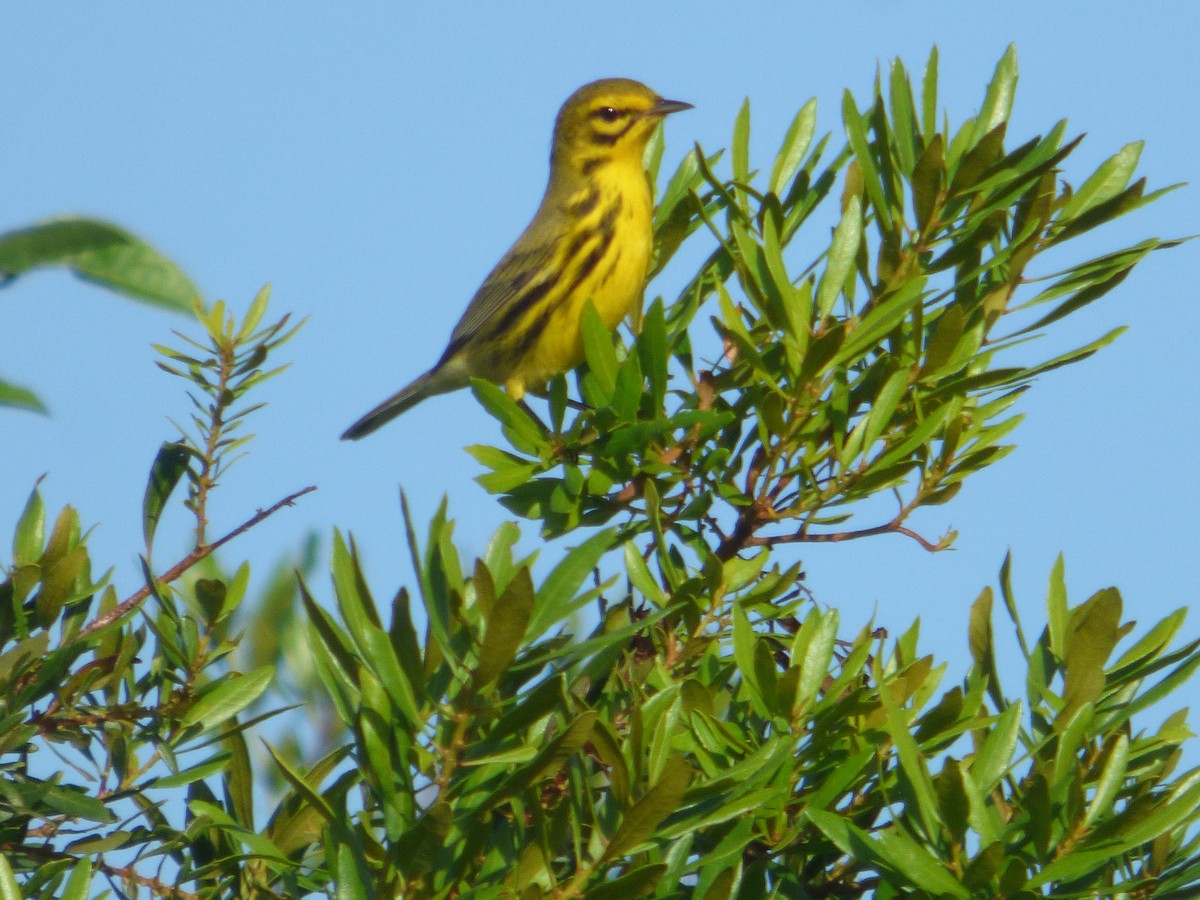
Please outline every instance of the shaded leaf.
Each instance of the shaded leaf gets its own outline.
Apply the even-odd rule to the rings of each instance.
[[[164,508],[175,488],[187,470],[192,451],[183,443],[165,442],[160,447],[151,468],[143,500],[143,532],[148,554],[152,546],[155,533]]]

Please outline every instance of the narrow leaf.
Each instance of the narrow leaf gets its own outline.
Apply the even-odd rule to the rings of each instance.
[[[601,864],[618,859],[626,855],[652,836],[659,824],[667,817],[680,809],[683,797],[692,779],[692,770],[682,757],[673,757],[667,764],[658,782],[626,812],[616,833],[601,858]]]
[[[749,144],[750,122],[750,106],[749,99],[745,98],[736,116],[731,149],[731,161],[734,180],[744,184],[748,181],[749,173]]]
[[[581,322],[584,350],[590,374],[594,377],[603,395],[603,403],[610,403],[615,389],[618,365],[611,334],[590,299],[584,306]]]
[[[143,500],[143,531],[148,555],[152,546],[156,530],[163,511],[172,493],[187,470],[190,454],[189,449],[181,443],[164,442],[160,447],[151,468]]]
[[[773,166],[768,190],[781,197],[785,189],[798,169],[811,144],[815,132],[817,107],[816,98],[808,101],[797,113],[789,127]]]
[[[975,121],[975,126],[970,143],[973,147],[986,135],[1008,120],[1011,113],[1018,77],[1015,45],[1010,44],[997,64],[993,77],[988,86],[983,104]]]
[[[0,235],[0,272],[16,276],[36,267],[64,266],[80,277],[95,282],[132,298],[188,315],[192,314],[199,291],[176,265],[145,242],[111,223],[85,218],[61,218],[21,230]]]
[[[49,411],[39,398],[30,390],[8,382],[0,380],[0,405],[45,414]]]
[[[854,263],[862,238],[862,209],[859,197],[852,197],[847,204],[840,221],[835,229],[826,260],[826,268],[821,277],[817,287],[816,304],[819,315],[823,317],[830,315],[838,297],[854,267]]]
[[[232,675],[225,678],[213,689],[190,707],[180,720],[185,728],[202,722],[208,728],[216,727],[254,703],[267,689],[274,677],[275,671],[274,666],[266,665],[246,675]]]
[[[484,637],[479,653],[479,662],[473,674],[473,680],[477,689],[481,689],[502,675],[512,662],[522,642],[534,608],[535,596],[528,568],[522,567],[510,582],[489,613]]]

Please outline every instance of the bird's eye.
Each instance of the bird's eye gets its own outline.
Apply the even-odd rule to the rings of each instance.
[[[603,121],[610,123],[617,121],[623,114],[613,107],[606,106],[596,110],[594,114]]]

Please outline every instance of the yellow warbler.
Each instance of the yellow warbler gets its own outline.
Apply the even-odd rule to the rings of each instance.
[[[660,120],[669,113],[691,108],[691,104],[663,99],[647,86],[630,79],[603,79],[581,87],[564,103],[555,122],[548,187],[533,220],[484,281],[453,331],[445,351],[433,367],[357,421],[342,435],[343,439],[360,439],[427,397],[465,387],[474,376],[502,383],[514,399],[583,361],[580,318],[589,297],[610,331],[640,302],[652,250],[652,196],[642,159],[647,143]]]

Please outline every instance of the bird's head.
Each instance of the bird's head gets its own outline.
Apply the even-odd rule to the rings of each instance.
[[[612,78],[592,82],[578,89],[563,105],[556,120],[552,152],[552,166],[567,164],[586,173],[609,162],[620,160],[640,163],[648,141],[662,118],[670,113],[692,108],[688,103],[664,99],[644,84],[630,79]]]

